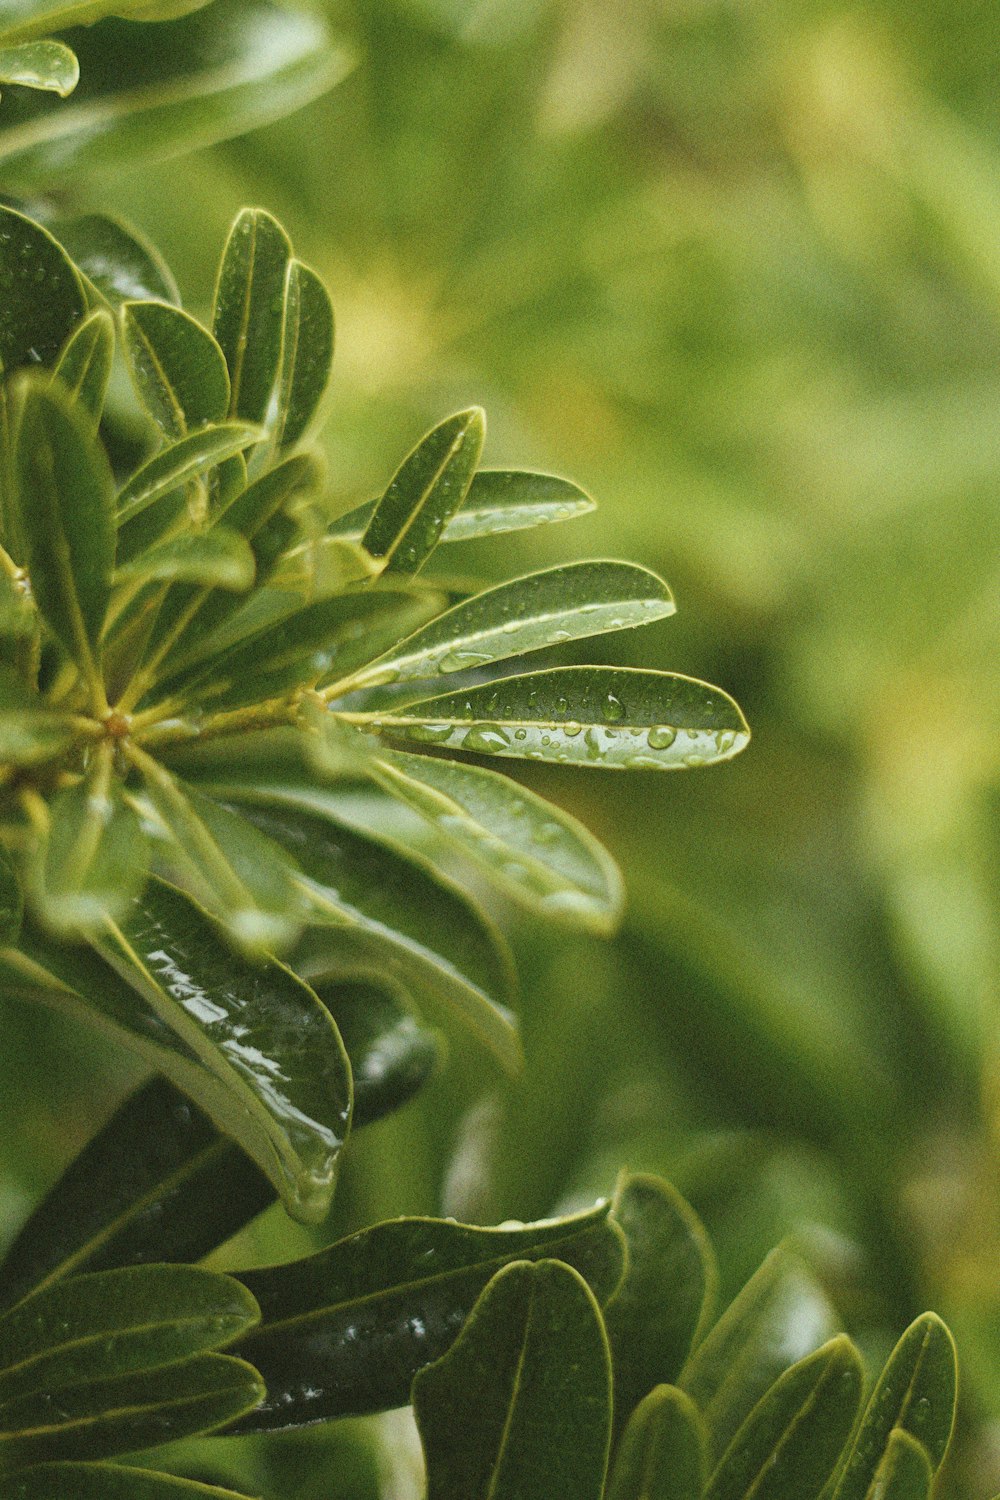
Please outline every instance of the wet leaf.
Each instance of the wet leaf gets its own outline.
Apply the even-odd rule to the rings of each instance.
[[[593,500],[571,482],[561,478],[525,471],[479,470],[474,476],[464,504],[446,522],[440,540],[444,543],[472,540],[484,536],[527,529],[543,524],[575,518],[596,509]],[[328,536],[352,541],[361,539],[378,503],[372,500],[342,516],[328,527]]]
[[[132,301],[122,304],[124,344],[136,390],[147,411],[168,439],[179,440],[189,431],[225,418],[230,398],[229,379],[222,351],[209,333],[191,315],[164,301]]]
[[[75,786],[58,793],[51,804],[49,828],[38,873],[39,905],[46,924],[65,935],[98,930],[108,918],[119,918],[145,882],[149,866],[149,844],[135,810],[126,802],[121,781],[112,774],[111,755],[103,750],[94,755],[85,777]]]
[[[332,303],[323,282],[315,272],[297,260],[292,260],[287,269],[283,306],[275,440],[280,450],[289,447],[300,439],[310,424],[328,385],[334,346],[334,319]]]
[[[12,208],[0,205],[0,371],[7,374],[19,368],[41,365],[53,368],[73,328],[87,315],[87,303],[79,276],[63,249],[46,229]]]
[[[316,983],[313,987],[336,1021],[351,1062],[354,1090],[353,1129],[369,1124],[402,1107],[425,1085],[439,1063],[442,1051],[436,1034],[422,1026],[393,994],[368,984]]]
[[[70,48],[59,42],[51,40],[38,40],[17,45],[0,47],[0,85],[12,84],[52,92],[65,99],[72,92],[79,80],[79,66],[77,58]]]
[[[615,1458],[605,1500],[701,1500],[707,1478],[706,1439],[702,1420],[691,1399],[673,1385],[659,1385],[649,1392],[634,1410],[626,1426]]]
[[[178,11],[178,0],[164,0],[157,6],[154,0],[4,0],[0,7],[0,34],[6,40],[38,37],[76,25],[89,25],[112,13],[124,16],[130,13],[153,15],[158,9],[162,12]],[[206,0],[190,0],[189,9]]]
[[[278,221],[261,209],[251,208],[242,210],[233,224],[222,258],[215,297],[213,331],[228,367],[231,385],[229,415],[260,424],[266,419],[281,360],[283,312],[286,273],[292,254],[291,243]]]
[[[895,1428],[891,1433],[869,1489],[864,1500],[928,1500],[932,1493],[934,1473],[928,1453],[908,1431]]]
[[[75,327],[56,363],[55,373],[66,389],[72,401],[89,414],[95,433],[102,416],[115,348],[114,326],[110,316],[104,309],[97,309]]]
[[[480,457],[485,434],[485,418],[480,408],[473,408],[446,419],[425,436],[400,466],[376,507],[362,538],[364,549],[388,571],[414,573],[422,566],[439,540],[447,520],[459,509],[465,498]]]
[[[161,450],[139,468],[119,491],[117,502],[119,525],[125,524],[156,501],[170,494],[189,480],[198,477],[254,444],[262,435],[261,430],[248,424],[227,422],[201,429],[185,436]]]
[[[102,296],[115,308],[124,302],[154,300],[179,305],[180,296],[172,274],[157,250],[133,227],[116,218],[102,214],[86,214],[67,219],[61,218],[53,222],[53,232],[78,267]]]

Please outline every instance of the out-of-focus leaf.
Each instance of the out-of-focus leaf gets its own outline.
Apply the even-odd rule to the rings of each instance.
[[[0,157],[6,182],[20,186],[78,176],[81,171],[119,167],[124,157],[157,160],[218,141],[273,120],[319,96],[344,76],[352,60],[333,44],[323,20],[306,10],[292,10],[267,0],[218,0],[194,14],[151,27],[113,18],[66,35],[81,63],[81,82],[68,102],[32,95],[8,112],[8,125],[0,131]]]
[[[228,373],[222,351],[209,333],[190,315],[169,303],[158,301],[131,301],[123,304],[124,346],[138,394],[151,417],[170,440],[180,439],[190,430],[226,417],[230,394]]]
[[[5,375],[19,368],[37,365],[54,366],[68,337],[87,312],[87,304],[80,278],[63,249],[46,229],[12,208],[0,205],[0,291],[3,305],[0,311],[0,369]]]
[[[862,1393],[863,1371],[859,1355],[848,1338],[842,1334],[790,1368],[768,1390],[739,1429],[723,1455],[705,1490],[705,1500],[804,1500],[817,1500],[832,1472],[853,1427]]]
[[[677,1383],[693,1399],[705,1419],[709,1433],[711,1457],[718,1459],[754,1406],[786,1368],[811,1353],[837,1332],[831,1307],[808,1271],[796,1258],[780,1248],[771,1253],[689,1358]]]
[[[247,1500],[246,1496],[233,1491],[143,1469],[102,1463],[76,1464],[66,1462],[40,1465],[0,1480],[0,1500],[65,1500],[71,1496],[76,1500],[200,1500]]]
[[[206,1354],[149,1371],[84,1383],[59,1391],[57,1402],[45,1391],[0,1403],[0,1463],[12,1467],[63,1459],[97,1459],[128,1452],[219,1428],[253,1407],[265,1391],[257,1372],[243,1361],[224,1355]]]
[[[353,678],[352,687],[424,678],[475,669],[514,656],[573,640],[649,623],[673,613],[674,603],[667,587],[649,570],[627,563],[591,561],[548,569],[485,591],[456,606],[384,654]]]
[[[144,883],[149,867],[149,844],[135,810],[125,801],[121,781],[112,775],[111,756],[101,746],[81,782],[57,794],[50,808],[50,824],[38,875],[40,902],[46,924],[65,934],[91,931],[100,928],[106,919],[120,917]]]
[[[131,1096],[76,1158],[19,1231],[0,1269],[0,1305],[16,1302],[37,1287],[51,1285],[66,1276],[137,1263],[196,1261],[223,1242],[273,1201],[276,1192],[262,1171],[166,1078],[157,1078]]]
[[[396,709],[357,716],[357,721],[391,737],[481,754],[578,764],[600,769],[663,770],[701,766],[732,758],[749,743],[749,730],[737,705],[727,694],[709,684],[673,674],[637,669],[606,667],[563,667],[513,677],[421,701]]]
[[[701,1500],[707,1477],[706,1438],[703,1422],[691,1399],[673,1385],[658,1385],[643,1398],[628,1420],[614,1461],[605,1500]]]
[[[131,14],[154,16],[157,11],[168,14],[203,4],[205,0],[157,0],[3,0],[0,10],[0,33],[5,40],[34,38],[77,25],[89,25],[110,14],[125,16]]]
[[[20,930],[23,914],[23,897],[17,873],[5,849],[0,844],[0,948],[16,943]]]
[[[292,260],[287,268],[283,305],[275,441],[280,450],[296,443],[309,426],[328,384],[334,348],[334,313],[327,289],[317,274],[298,260]]]
[[[248,424],[226,422],[190,433],[157,453],[132,475],[119,492],[117,501],[120,526],[157,500],[171,493],[188,481],[223,463],[226,459],[245,450],[262,437],[261,430]]]
[[[446,522],[440,538],[441,543],[465,541],[484,536],[532,528],[539,525],[575,518],[596,509],[593,500],[569,480],[527,471],[479,470],[474,476],[464,503]],[[371,520],[378,502],[371,501],[353,509],[332,523],[326,532],[330,537],[359,541]]]
[[[499,1269],[513,1260],[559,1259],[574,1267],[588,1282],[600,1302],[606,1300],[620,1280],[624,1258],[623,1240],[608,1216],[607,1204],[567,1219],[503,1228],[477,1228],[446,1220],[400,1219],[363,1230],[302,1261],[239,1274],[260,1304],[263,1323],[240,1343],[239,1350],[261,1370],[269,1390],[266,1402],[239,1425],[241,1430],[281,1429],[342,1415],[379,1411],[407,1404],[413,1374],[447,1350],[482,1290]]]
[[[452,885],[389,847],[299,807],[247,806],[244,815],[267,836],[290,852],[302,873],[304,890],[316,908],[313,919],[328,920],[332,929],[309,946],[296,965],[309,981],[360,976],[396,981],[416,994],[445,1006],[510,1068],[515,1070],[522,1060],[516,1022],[500,1001],[511,989],[512,975],[508,955],[480,912]]]
[[[22,640],[32,636],[38,627],[38,616],[32,601],[29,588],[25,579],[12,577],[5,571],[0,571],[0,638],[11,640]]]
[[[101,1379],[139,1373],[224,1346],[252,1328],[259,1318],[258,1306],[242,1284],[232,1278],[196,1268],[164,1264],[116,1269],[71,1277],[46,1288],[0,1318],[0,1403],[37,1392],[56,1392]]]
[[[151,548],[119,569],[115,581],[153,581],[186,582],[244,593],[254,581],[255,559],[249,544],[242,535],[221,525],[205,532],[191,533],[173,538]]]
[[[101,214],[87,214],[55,221],[53,231],[76,265],[105,299],[115,308],[125,301],[155,300],[179,305],[180,297],[172,273],[160,254],[138,231],[115,218]]]
[[[624,1423],[637,1403],[655,1386],[675,1382],[714,1304],[717,1277],[714,1256],[704,1228],[691,1208],[666,1181],[647,1175],[626,1176],[616,1195],[612,1213],[626,1235],[629,1265],[621,1287],[605,1316],[613,1356],[616,1422]]]
[[[292,254],[292,246],[280,223],[262,209],[250,208],[241,211],[232,227],[222,258],[215,296],[213,331],[227,363],[231,385],[229,416],[260,424],[267,416],[281,357],[283,300],[287,270]]]
[[[435,1033],[423,1027],[392,993],[366,984],[317,984],[313,987],[338,1024],[351,1064],[354,1089],[353,1129],[375,1121],[401,1107],[418,1092],[431,1075],[442,1053]]]
[[[112,476],[105,454],[82,416],[56,386],[43,385],[34,380],[24,385],[21,420],[15,457],[21,524],[33,594],[47,623],[88,681],[96,681],[100,638],[108,602],[115,547]]]
[[[442,837],[486,869],[492,879],[516,899],[528,903],[547,916],[597,931],[610,931],[618,917],[622,900],[620,876],[610,856],[585,828],[572,817],[521,786],[486,769],[429,757],[381,749],[370,770],[384,789],[429,820]]]
[[[567,1266],[550,1259],[536,1265],[516,1264],[499,1273],[481,1296],[453,1348],[414,1380],[413,1401],[427,1466],[427,1500],[601,1500],[607,1463],[611,1414],[610,1358],[598,1307],[583,1278]]]
[[[72,400],[77,403],[89,414],[95,432],[100,421],[111,372],[115,346],[114,324],[106,310],[97,309],[82,322],[75,326],[56,364],[55,373],[66,388]]]
[[[73,51],[62,43],[48,39],[0,47],[0,84],[12,84],[56,93],[63,99],[72,92],[79,80],[79,63]]]
[[[928,1453],[910,1433],[903,1429],[894,1429],[891,1433],[869,1489],[866,1494],[866,1500],[927,1500],[933,1491],[934,1471]]]
[[[835,1500],[867,1500],[891,1436],[898,1428],[917,1440],[928,1456],[933,1474],[940,1468],[948,1449],[954,1425],[957,1390],[957,1357],[952,1336],[941,1320],[934,1313],[925,1313],[911,1324],[893,1350],[869,1400],[834,1492]]]
[[[447,520],[459,509],[465,498],[481,454],[485,433],[485,416],[480,408],[469,409],[446,419],[425,436],[400,466],[376,508],[361,540],[366,551],[382,564],[383,570],[411,573],[418,571],[438,543]]]
[[[0,665],[0,764],[33,765],[56,757],[73,743],[76,732],[73,717],[45,708],[41,699],[34,695],[11,673]]]

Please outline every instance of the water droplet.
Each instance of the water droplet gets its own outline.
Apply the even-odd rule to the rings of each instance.
[[[521,629],[521,622],[517,620],[508,620],[502,625],[501,630],[503,634],[508,635],[516,634]]]
[[[564,697],[558,697],[556,704],[556,711],[561,714],[563,714],[567,712],[569,708],[569,701]]]
[[[649,730],[647,736],[647,743],[652,750],[666,750],[673,744],[676,738],[676,731],[672,726],[658,725]]]
[[[736,735],[735,731],[721,731],[716,733],[715,738],[716,749],[718,753],[724,754],[733,748],[736,741]]]
[[[526,737],[526,730],[522,728],[515,730],[515,739],[522,742]]]
[[[625,716],[625,706],[615,694],[609,692],[606,696],[602,708],[603,716],[607,722],[616,723],[621,721]]]
[[[490,725],[474,725],[465,735],[461,743],[463,749],[485,754],[499,753],[510,746],[510,737],[503,731]]]
[[[600,759],[602,754],[602,748],[600,736],[600,732],[594,727],[589,727],[586,732],[585,739],[588,757],[592,760]]]
[[[705,756],[698,754],[693,753],[685,755],[683,759],[684,765],[690,768],[696,768],[705,764]]]
[[[461,649],[454,649],[442,657],[438,664],[438,670],[445,674],[474,669],[489,662],[493,659],[491,654]]]
[[[409,731],[410,737],[419,741],[433,744],[442,743],[450,739],[454,731],[454,726],[450,724],[418,724],[411,727]]]
[[[561,727],[564,736],[571,738],[578,736],[581,732],[582,727],[579,722],[573,721],[568,721]]]

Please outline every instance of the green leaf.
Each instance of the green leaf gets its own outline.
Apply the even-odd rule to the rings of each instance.
[[[0,1306],[16,1302],[36,1288],[52,1284],[69,1275],[127,1265],[163,1261],[196,1261],[230,1237],[272,1202],[276,1193],[267,1178],[233,1142],[220,1134],[208,1117],[166,1078],[156,1078],[129,1098],[75,1159],[19,1231],[0,1269]]]
[[[707,1422],[713,1460],[719,1457],[754,1406],[786,1368],[811,1353],[836,1332],[832,1310],[810,1273],[794,1256],[779,1248],[770,1254],[688,1360],[676,1384],[693,1399]]]
[[[350,715],[352,721],[392,737],[452,750],[621,770],[666,770],[701,766],[732,758],[749,743],[749,730],[737,705],[724,692],[705,683],[670,673],[616,667],[562,667],[508,678],[410,704],[401,708]]]
[[[153,245],[132,226],[116,218],[102,214],[84,214],[67,219],[61,218],[53,222],[53,232],[78,267],[102,296],[115,308],[125,301],[154,300],[180,305],[180,296],[170,269]]]
[[[229,1490],[147,1470],[111,1464],[86,1464],[56,1463],[37,1466],[0,1480],[0,1500],[94,1500],[199,1500],[248,1500],[245,1496]]]
[[[286,273],[292,254],[291,244],[280,224],[263,209],[243,209],[233,224],[224,250],[215,294],[213,332],[228,365],[231,387],[229,415],[256,423],[265,422],[281,359],[283,308]]]
[[[352,60],[333,45],[323,20],[306,10],[292,10],[267,0],[219,0],[194,14],[143,28],[114,18],[68,36],[81,64],[81,82],[67,103],[34,94],[7,111],[8,123],[0,132],[0,156],[6,185],[20,187],[78,178],[80,173],[108,167],[120,170],[124,158],[160,160],[247,131],[308,103],[343,78]],[[124,12],[126,0],[113,7]]]
[[[842,1448],[851,1433],[861,1398],[863,1371],[859,1355],[847,1337],[842,1334],[784,1372],[754,1408],[733,1439],[711,1477],[705,1493],[705,1500],[817,1500],[832,1472]]]
[[[290,447],[300,439],[308,427],[327,388],[334,350],[334,312],[327,289],[317,274],[297,259],[288,264],[284,293],[275,439],[279,450]]]
[[[23,1466],[52,1460],[100,1458],[136,1450],[218,1428],[252,1408],[263,1397],[264,1387],[254,1368],[229,1356],[208,1353],[155,1370],[86,1383],[59,1392],[57,1403],[44,1391],[0,1404],[0,1466]]]
[[[624,1231],[628,1248],[628,1268],[622,1285],[605,1316],[613,1356],[616,1423],[623,1423],[640,1400],[657,1385],[667,1385],[676,1380],[714,1305],[717,1277],[714,1257],[705,1230],[689,1205],[666,1181],[650,1175],[626,1176],[616,1195],[612,1213]]]
[[[123,525],[156,501],[170,494],[190,480],[199,477],[260,440],[263,435],[260,429],[248,424],[227,422],[201,429],[186,435],[157,453],[137,470],[119,492],[117,501],[119,525]]]
[[[6,571],[0,570],[0,637],[12,641],[30,639],[37,631],[39,622],[26,578],[12,576]]]
[[[903,1429],[895,1429],[891,1432],[871,1485],[866,1493],[865,1500],[928,1500],[932,1492],[934,1472],[928,1453],[912,1435]]]
[[[371,686],[472,670],[514,656],[573,640],[649,623],[674,613],[674,603],[667,587],[649,570],[627,563],[594,561],[555,567],[500,585],[459,604],[377,659],[352,679],[352,687]]]
[[[384,571],[417,572],[436,546],[447,520],[462,506],[479,460],[485,435],[485,416],[480,408],[470,408],[443,421],[421,440],[397,471],[376,508],[361,540],[366,551],[382,564]]]
[[[919,1442],[927,1454],[934,1473],[940,1468],[948,1449],[954,1425],[957,1390],[957,1357],[953,1339],[945,1324],[933,1313],[925,1313],[913,1322],[896,1345],[872,1393],[834,1493],[834,1500],[866,1500],[894,1429],[901,1429]]]
[[[248,1331],[260,1318],[255,1300],[237,1280],[205,1270],[173,1265],[153,1265],[109,1270],[69,1278],[45,1288],[0,1318],[0,1403],[37,1392],[60,1392],[92,1381],[146,1371],[222,1347]]]
[[[66,341],[76,324],[86,316],[87,304],[80,278],[63,249],[46,229],[12,208],[0,205],[0,293],[3,299],[0,314],[0,372],[8,374],[19,368],[37,365],[54,366]]]
[[[107,919],[120,917],[145,883],[149,867],[149,844],[137,814],[125,800],[121,781],[113,775],[109,743],[96,752],[82,781],[58,793],[51,804],[49,827],[38,869],[38,904],[46,924],[62,934],[83,933],[101,928]]]
[[[595,502],[572,482],[552,476],[526,471],[480,470],[475,474],[463,505],[446,521],[440,543],[466,541],[490,535],[527,529],[543,524],[571,519],[595,510]],[[355,542],[361,539],[376,509],[377,501],[370,501],[348,512],[329,525],[327,536]]]
[[[149,0],[4,0],[0,5],[0,34],[6,40],[38,37],[76,25],[89,25],[112,13],[123,16],[133,13],[141,15],[155,14],[157,6]],[[162,0],[158,10],[176,13],[179,7],[178,0]],[[202,0],[180,0],[180,5],[189,8],[206,1]]]
[[[114,558],[113,483],[107,459],[82,413],[71,406],[58,388],[26,380],[15,456],[20,516],[33,595],[46,622],[90,683],[96,684],[100,637],[107,607]]]
[[[41,699],[29,692],[25,685],[6,668],[0,664],[0,765],[35,765],[56,758],[71,745],[76,737],[75,722],[71,716],[46,709]]]
[[[483,867],[494,881],[516,899],[525,902],[544,915],[599,932],[611,931],[619,916],[622,899],[620,876],[610,856],[585,828],[572,817],[525,788],[489,770],[446,760],[384,750],[371,762],[370,771],[384,789],[429,820],[444,840]]]
[[[414,1380],[413,1403],[427,1464],[427,1500],[601,1500],[607,1463],[611,1412],[610,1361],[599,1310],[586,1283],[569,1267],[548,1259],[537,1265],[515,1264],[498,1274],[484,1292],[452,1350]]]
[[[278,1430],[343,1415],[370,1413],[407,1404],[413,1375],[448,1349],[490,1277],[509,1262],[557,1257],[581,1272],[602,1302],[614,1291],[623,1269],[623,1242],[604,1204],[576,1217],[501,1228],[481,1228],[435,1219],[401,1219],[367,1228],[302,1261],[239,1274],[261,1306],[262,1322],[238,1347],[261,1371],[269,1390],[265,1403],[240,1424],[241,1430]]]
[[[315,984],[316,992],[335,1020],[350,1058],[354,1089],[353,1129],[369,1124],[400,1108],[414,1096],[430,1078],[442,1055],[436,1034],[424,1028],[391,992],[365,984]]]
[[[136,389],[147,411],[168,439],[177,440],[193,429],[226,417],[230,394],[228,373],[222,351],[209,333],[192,316],[168,303],[157,301],[129,301],[122,306],[124,345]]]
[[[114,325],[108,312],[99,308],[75,326],[55,366],[55,373],[66,389],[72,401],[90,415],[92,429],[96,432],[103,412],[105,398],[111,374],[115,345]]]
[[[209,531],[178,536],[154,546],[120,568],[115,575],[115,581],[153,581],[186,582],[244,593],[254,582],[255,560],[249,544],[242,535],[219,525]]]
[[[624,1430],[607,1489],[606,1500],[701,1500],[707,1476],[706,1437],[702,1420],[692,1400],[672,1385],[659,1385],[649,1392],[634,1410]]]
[[[79,66],[77,58],[71,49],[59,42],[51,40],[38,40],[17,45],[0,47],[0,84],[12,84],[52,92],[64,98],[71,94],[79,80]]]
[[[296,966],[311,981],[361,976],[397,982],[417,996],[445,1006],[513,1071],[523,1061],[515,1022],[510,1012],[496,1000],[509,994],[513,979],[510,960],[498,936],[456,887],[391,847],[303,809],[287,806],[246,806],[244,815],[261,831],[292,854],[302,874],[302,888],[315,907],[313,920],[327,920],[332,928],[298,956]]]
[[[6,850],[0,844],[0,949],[16,943],[20,930],[23,917],[23,897],[19,880],[14,866]]]

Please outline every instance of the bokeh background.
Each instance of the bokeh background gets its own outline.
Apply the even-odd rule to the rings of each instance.
[[[979,1500],[1000,1489],[1000,928],[1000,27],[989,3],[913,0],[329,0],[328,16],[357,63],[336,91],[286,121],[184,159],[163,176],[138,167],[86,182],[85,205],[125,213],[165,249],[191,308],[205,310],[229,219],[247,201],[272,209],[333,289],[339,346],[322,439],[337,511],[377,492],[414,439],[446,412],[478,401],[489,413],[488,463],[561,471],[595,495],[599,511],[571,526],[468,546],[458,566],[487,580],[585,554],[630,557],[662,572],[678,597],[677,618],[612,643],[615,658],[707,677],[736,695],[754,728],[752,749],[730,766],[684,776],[525,775],[602,836],[627,873],[630,906],[620,938],[601,945],[502,911],[518,946],[528,1072],[510,1084],[458,1048],[425,1097],[353,1142],[333,1229],[407,1211],[445,1211],[485,1221],[536,1216],[610,1190],[621,1166],[667,1174],[701,1212],[719,1250],[723,1297],[731,1295],[771,1245],[791,1236],[825,1279],[848,1327],[875,1357],[927,1305],[944,1314],[957,1334],[964,1373],[960,1438],[944,1495]],[[0,1216],[9,1231],[137,1075],[93,1037],[14,1006],[2,1016],[7,1069],[0,1109]],[[403,1500],[413,1493],[406,1426],[394,1419],[295,1439],[201,1445],[201,1470],[295,1500]],[[241,1259],[299,1254],[309,1237],[273,1212],[242,1240]]]

